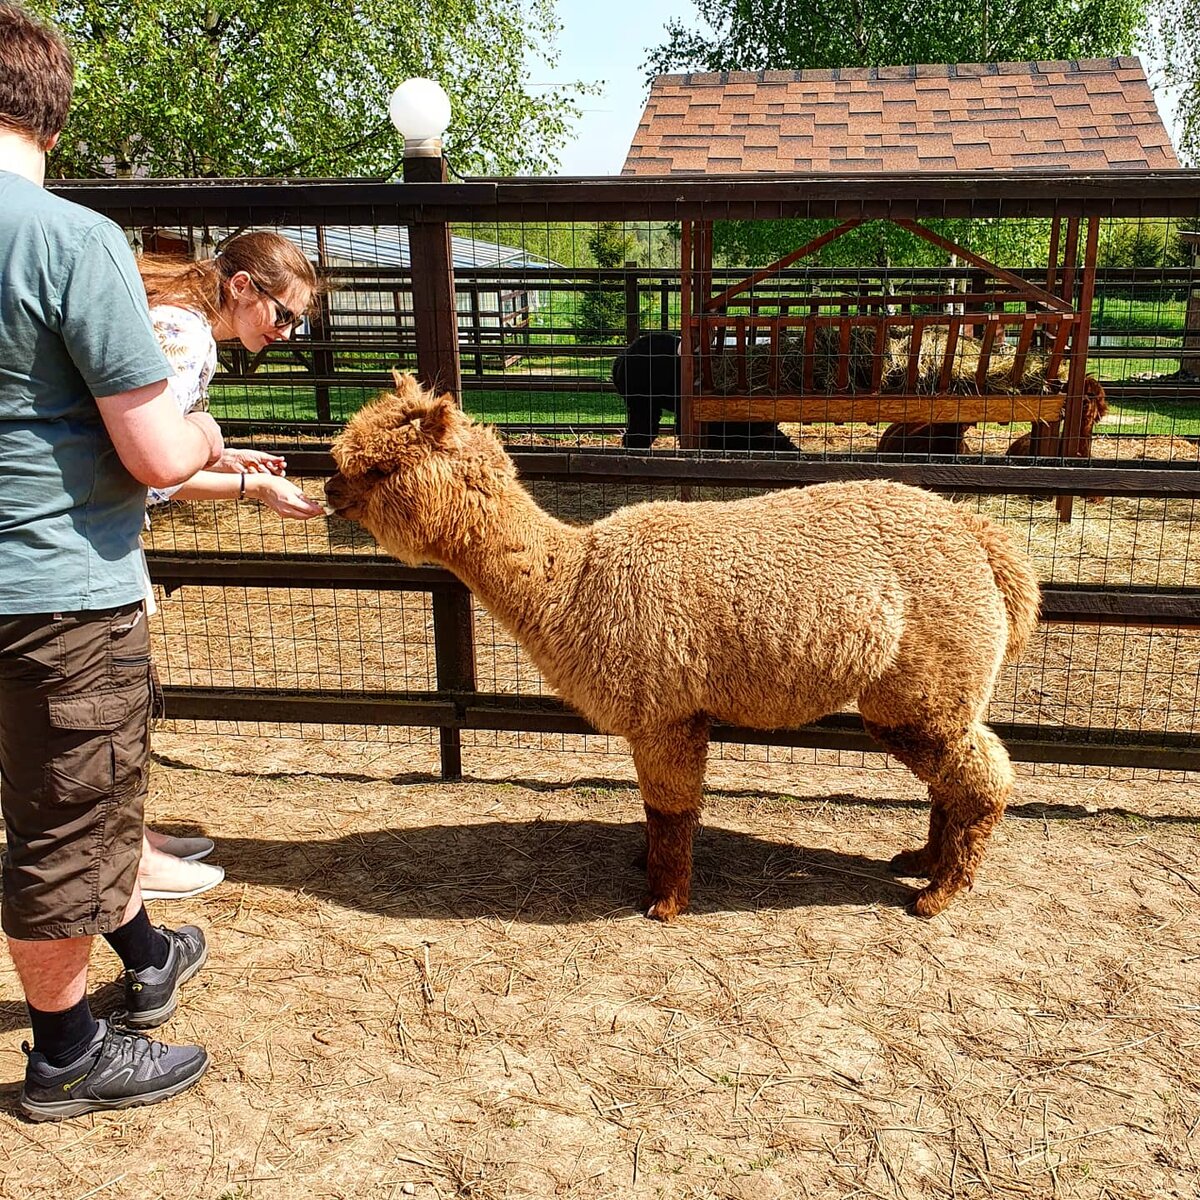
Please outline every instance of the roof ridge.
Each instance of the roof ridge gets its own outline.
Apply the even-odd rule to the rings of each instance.
[[[809,68],[792,70],[763,68],[755,69],[730,69],[661,74],[653,78],[652,84],[669,83],[695,87],[736,82],[765,82],[768,74],[773,82],[822,82],[846,80],[900,80],[920,78],[953,78],[1024,74],[1116,72],[1120,70],[1145,69],[1139,55],[1048,60],[999,60],[987,62],[897,64],[861,67]]]

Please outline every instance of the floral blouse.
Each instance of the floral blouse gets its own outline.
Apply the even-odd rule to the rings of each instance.
[[[217,367],[217,349],[210,325],[202,314],[192,309],[170,304],[158,304],[150,310],[154,330],[165,354],[175,373],[168,383],[172,395],[183,415],[196,409],[207,410],[208,388]],[[147,504],[152,505],[167,502],[178,488],[149,488]]]

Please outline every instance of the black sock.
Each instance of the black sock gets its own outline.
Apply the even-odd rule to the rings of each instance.
[[[63,1067],[73,1062],[81,1056],[98,1031],[98,1025],[90,1009],[88,1000],[85,996],[70,1008],[56,1012],[43,1012],[27,1004],[34,1040],[34,1049],[45,1056],[53,1067]]]
[[[104,935],[105,939],[120,958],[126,970],[140,971],[149,967],[160,968],[166,965],[170,951],[170,943],[161,930],[151,925],[144,904],[136,916],[117,929]]]

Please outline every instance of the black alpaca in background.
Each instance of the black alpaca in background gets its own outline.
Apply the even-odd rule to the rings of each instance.
[[[665,413],[678,414],[681,385],[680,336],[669,332],[648,332],[640,335],[615,357],[612,372],[613,385],[624,400],[627,412],[627,427],[621,443],[626,448],[647,449],[658,434]],[[772,422],[710,422],[700,426],[700,443],[702,449],[738,451],[752,450],[796,452],[797,446]]]

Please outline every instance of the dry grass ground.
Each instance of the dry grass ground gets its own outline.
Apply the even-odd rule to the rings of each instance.
[[[1193,1200],[1200,1192],[1200,852],[1200,802],[1188,781],[1023,775],[1012,812],[994,836],[976,889],[928,924],[905,913],[912,882],[890,877],[886,860],[922,837],[927,815],[919,787],[905,772],[804,766],[786,753],[727,747],[710,768],[707,815],[696,857],[695,911],[668,928],[640,917],[640,807],[627,757],[588,752],[604,739],[561,739],[569,753],[529,753],[530,735],[468,735],[468,783],[437,783],[434,747],[425,734],[292,730],[326,737],[234,737],[173,731],[161,734],[148,811],[159,828],[214,835],[229,881],[194,902],[153,906],[156,919],[203,924],[214,953],[163,1035],[207,1044],[214,1064],[200,1087],[162,1107],[35,1127],[16,1116],[25,1016],[10,964],[0,961],[0,1198],[268,1200],[435,1197],[892,1198],[1061,1197],[1065,1200]],[[428,597],[299,589],[182,589],[155,619],[156,656],[168,682],[220,686],[427,690],[433,686]],[[1000,687],[995,718],[1194,731],[1200,636],[1170,632],[1047,629]],[[1070,527],[1058,524],[1046,500],[985,500],[988,511],[1022,530],[1046,580],[1197,585],[1191,502],[1081,504]],[[156,515],[152,541],[159,549],[373,554],[368,538],[324,521],[282,524],[250,507],[190,505]],[[481,689],[536,693],[541,680],[483,613],[476,624]],[[570,519],[588,519],[647,493],[543,487],[538,497]],[[99,949],[94,980],[98,1009],[117,1004],[115,958]]]
[[[0,1196],[290,1200],[399,1196],[520,1197],[1037,1197],[1192,1200],[1200,1191],[1199,803],[1185,784],[1022,778],[1015,807],[995,834],[977,888],[928,924],[904,912],[911,887],[884,870],[889,855],[921,837],[927,816],[916,784],[902,772],[714,765],[691,914],[666,928],[639,916],[641,816],[626,764],[596,781],[597,761],[471,751],[472,782],[436,783],[430,749],[162,735],[148,810],[161,828],[212,833],[229,879],[194,902],[152,905],[156,919],[203,924],[214,950],[164,1035],[208,1044],[214,1064],[198,1088],[162,1107],[35,1127],[16,1117],[24,1017],[10,965],[0,967]],[[103,949],[95,962],[98,1008],[115,1003],[115,960]]]

